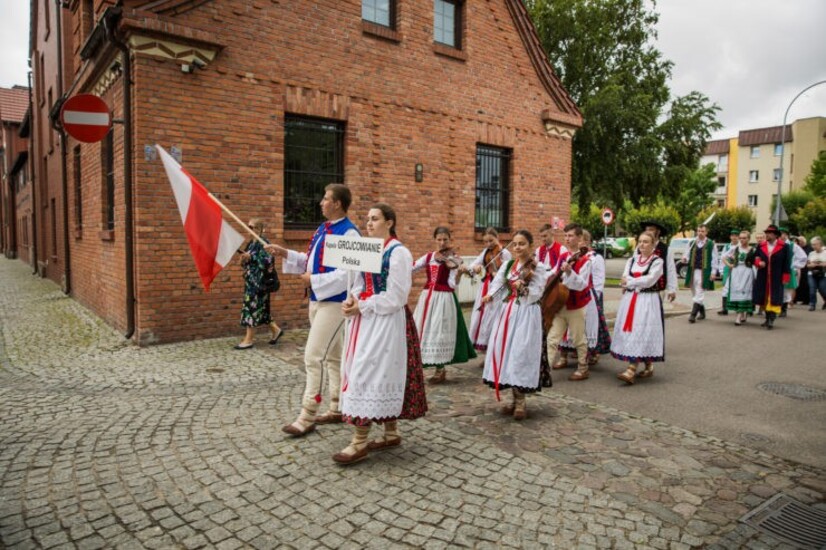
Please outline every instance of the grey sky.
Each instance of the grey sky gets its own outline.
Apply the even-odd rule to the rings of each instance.
[[[826,78],[826,39],[823,34],[826,23],[826,0],[658,0],[657,10],[660,14],[658,47],[666,57],[675,63],[671,85],[674,95],[682,95],[697,89],[723,108],[718,117],[725,127],[712,138],[734,137],[739,130],[781,125],[786,107],[797,93],[809,85]],[[0,87],[27,83],[28,30],[29,0],[0,0]],[[826,83],[806,93],[796,101],[789,114],[789,121],[812,116],[826,116]]]

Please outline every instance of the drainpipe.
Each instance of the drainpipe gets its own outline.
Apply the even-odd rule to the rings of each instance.
[[[118,3],[110,19],[105,20],[110,41],[123,53],[123,118],[124,140],[124,192],[125,214],[124,222],[126,305],[127,329],[124,338],[129,339],[135,334],[135,297],[134,274],[133,216],[132,191],[133,180],[132,159],[133,150],[132,137],[131,87],[132,83],[131,70],[131,58],[129,46],[116,35],[116,27],[121,15],[121,2]]]
[[[33,98],[32,76],[32,72],[30,69],[28,73],[29,97],[29,106],[31,130],[29,137],[29,145],[30,153],[29,158],[31,181],[31,197],[32,211],[31,215],[32,235],[32,252],[31,256],[33,275],[37,274],[37,261],[38,256],[37,243],[37,227],[36,218],[37,204],[35,168],[36,164],[35,145],[37,132],[34,125],[35,109]],[[29,59],[29,65],[31,69],[31,59]]]
[[[61,183],[63,219],[64,285],[63,292],[67,295],[71,294],[71,267],[69,236],[69,221],[67,169],[67,150],[66,146],[67,136],[64,128],[53,119],[53,127],[59,131],[61,147]],[[64,102],[64,63],[62,38],[63,6],[62,0],[55,0],[57,20],[57,30],[56,37],[57,43],[58,91],[57,95]]]

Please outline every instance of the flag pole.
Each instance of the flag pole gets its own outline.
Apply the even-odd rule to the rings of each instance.
[[[256,240],[263,245],[269,244],[265,241],[257,234],[247,224],[243,222],[216,197],[211,192],[207,192],[208,196],[228,215]]]

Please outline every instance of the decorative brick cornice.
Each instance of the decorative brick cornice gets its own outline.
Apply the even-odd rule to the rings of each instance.
[[[200,29],[182,24],[172,18],[145,11],[132,10],[124,12],[121,22],[121,28],[127,38],[130,48],[137,53],[188,63],[192,62],[196,58],[205,63],[211,62],[226,45],[215,41],[215,34]],[[176,2],[181,5],[187,2]]]
[[[543,121],[547,122],[558,123],[563,127],[577,128],[582,126],[582,115],[575,103],[563,86],[554,71],[548,59],[529,14],[522,0],[505,0],[505,3],[533,66],[543,86],[554,102],[559,111],[543,113]]]

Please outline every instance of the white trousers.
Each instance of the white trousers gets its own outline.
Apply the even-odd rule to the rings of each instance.
[[[306,385],[302,400],[302,407],[312,414],[318,411],[319,404],[315,396],[324,396],[324,374],[326,374],[330,410],[339,411],[341,383],[341,359],[344,334],[342,304],[338,302],[321,302],[311,301],[309,307],[310,329],[305,350]]]
[[[695,304],[704,305],[705,290],[703,287],[703,273],[701,269],[695,269],[693,273],[692,280],[691,289],[693,301]]]

